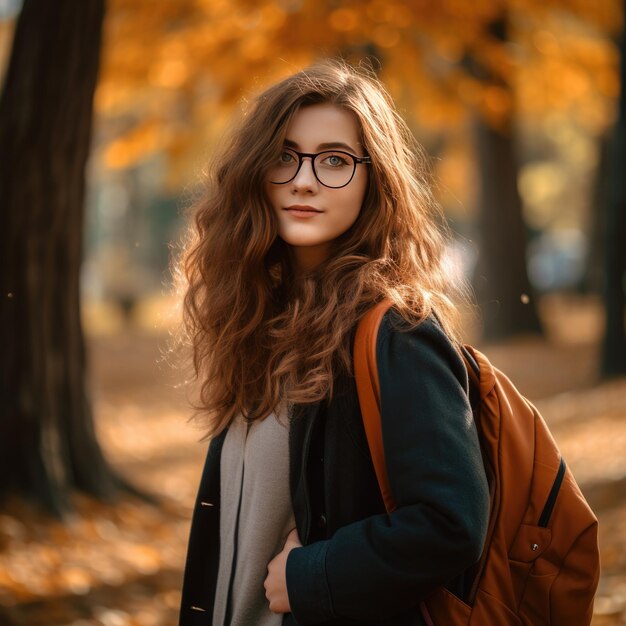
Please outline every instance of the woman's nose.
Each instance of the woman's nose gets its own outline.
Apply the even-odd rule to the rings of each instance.
[[[318,182],[314,173],[312,159],[309,157],[304,157],[300,168],[296,176],[292,182],[294,188],[300,190],[317,189]]]

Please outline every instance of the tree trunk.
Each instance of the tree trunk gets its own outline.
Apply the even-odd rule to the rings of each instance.
[[[626,27],[623,28],[620,46],[620,71],[621,89],[618,104],[618,114],[608,166],[609,174],[607,192],[606,215],[605,273],[604,296],[606,319],[601,361],[601,375],[607,377],[624,374],[626,369],[625,291],[626,287],[626,180],[623,175],[626,170]]]
[[[518,168],[514,148],[513,115],[511,110],[505,122],[496,127],[489,125],[481,114],[474,117],[474,129],[480,185],[478,222],[480,250],[474,280],[474,288],[483,313],[484,329],[483,335],[486,340],[498,339],[522,333],[543,333],[527,272],[526,257],[527,237],[520,196],[517,188]],[[473,58],[469,63],[472,73],[487,83],[510,91],[510,86],[484,68]],[[502,41],[506,41],[506,16],[491,25],[492,36]]]
[[[0,438],[0,497],[15,491],[61,516],[70,506],[69,494],[73,488],[108,499],[125,483],[115,475],[106,462],[97,442],[86,384],[86,362],[79,303],[79,274],[82,249],[85,172],[91,135],[93,100],[98,70],[104,7],[104,0],[25,0],[16,29],[4,90],[0,102],[0,255],[0,320],[2,372]]]
[[[609,153],[611,145],[612,129],[602,134],[598,141],[598,163],[594,178],[588,213],[586,217],[586,228],[588,242],[584,273],[579,284],[579,291],[584,294],[602,294],[604,285],[606,232],[607,196],[606,192],[609,178],[610,157]]]

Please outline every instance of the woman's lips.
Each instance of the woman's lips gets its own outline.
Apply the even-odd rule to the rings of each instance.
[[[294,205],[292,206],[284,208],[289,214],[298,217],[308,218],[312,217],[317,214],[321,213],[323,212],[313,207],[302,205]]]

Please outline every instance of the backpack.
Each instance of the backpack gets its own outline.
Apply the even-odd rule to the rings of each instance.
[[[599,554],[597,538],[597,519],[584,498],[543,419],[532,403],[522,396],[505,374],[494,368],[485,355],[469,345],[464,345],[461,351],[467,368],[470,387],[470,400],[479,437],[490,493],[489,525],[482,556],[472,570],[474,574],[471,590],[465,602],[442,587],[420,604],[422,615],[429,626],[589,626],[593,610],[593,600],[599,577]],[[376,352],[378,328],[391,302],[386,299],[371,308],[360,321],[355,335],[354,354],[356,385],[367,438],[381,492],[388,512],[395,508],[386,473],[382,437]]]

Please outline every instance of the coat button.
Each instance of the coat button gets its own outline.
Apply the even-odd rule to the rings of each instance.
[[[327,522],[327,520],[324,514],[321,514],[318,519],[318,526],[321,528],[326,528]]]

